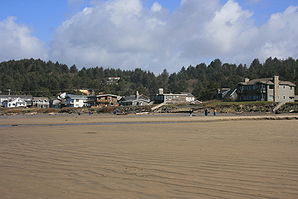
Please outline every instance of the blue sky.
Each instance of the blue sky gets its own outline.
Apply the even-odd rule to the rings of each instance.
[[[279,58],[298,57],[298,0],[0,0],[0,61],[5,61],[10,59],[35,58],[62,62],[71,65],[90,67],[99,65],[109,67],[121,67],[125,69],[139,67],[158,72],[165,68],[171,71],[175,71],[182,66],[204,62],[219,58],[223,61],[249,64],[255,57],[264,60],[270,56]],[[155,9],[150,7],[155,3]]]

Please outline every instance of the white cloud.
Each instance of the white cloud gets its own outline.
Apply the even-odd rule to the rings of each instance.
[[[248,11],[243,11],[240,6],[236,3],[234,1],[230,0],[218,11],[216,12],[214,17],[208,24],[205,29],[205,33],[209,41],[219,53],[226,54],[236,53],[234,47],[238,45],[239,49],[245,47],[248,45],[245,41],[250,40],[251,36],[254,36],[255,31],[253,26],[249,22],[249,20],[252,15],[252,13]]]
[[[58,29],[53,43],[51,47],[51,56],[55,59],[62,60],[69,64],[76,64],[82,66],[93,66],[100,65],[110,67],[120,67],[122,66],[127,68],[152,66],[153,65],[160,66],[155,62],[161,59],[167,59],[163,55],[163,43],[161,42],[165,34],[164,32],[166,24],[164,17],[164,13],[154,12],[144,8],[140,0],[112,0],[114,1],[98,2],[93,8],[86,8],[82,11],[63,23]]]
[[[78,12],[60,25],[57,29],[54,37],[49,47],[49,59],[71,65],[75,64],[81,67],[101,66],[128,69],[139,67],[159,73],[165,67],[171,72],[179,70],[183,66],[204,62],[219,58],[224,62],[249,63],[255,58],[263,60],[269,56],[283,58],[290,56],[298,58],[298,8],[291,6],[283,12],[273,14],[267,22],[260,27],[255,24],[253,18],[253,12],[242,8],[236,0],[229,0],[223,5],[217,0],[182,0],[179,8],[173,11],[165,9],[156,1],[148,8],[144,6],[143,0],[94,0],[93,5]],[[30,57],[46,57],[46,52],[39,40],[32,36],[29,28],[23,25],[17,24],[14,19],[10,18],[0,22],[0,60]],[[74,3],[82,0],[68,0]]]
[[[162,6],[157,2],[154,2],[151,8],[151,11],[156,12],[158,12],[162,10]]]
[[[282,58],[286,58],[290,56],[294,57],[298,57],[298,42],[297,44],[298,36],[298,7],[290,6],[283,13],[279,13],[273,14],[270,18],[269,22],[263,26],[260,30],[260,36],[263,40],[260,52],[263,57],[269,57],[269,56]]]
[[[40,40],[31,35],[31,31],[27,26],[16,23],[16,19],[13,17],[8,17],[8,18],[0,22],[0,61],[3,61],[12,59],[35,58],[40,58],[45,59],[47,58],[47,54],[46,50]]]

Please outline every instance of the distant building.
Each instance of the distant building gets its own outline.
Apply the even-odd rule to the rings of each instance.
[[[79,107],[83,107],[87,105],[85,104],[87,101],[87,96],[83,95],[79,95],[67,94],[65,98],[64,106],[65,105],[67,107],[74,107],[78,108]]]
[[[3,104],[3,107],[8,108],[13,108],[22,107],[26,107],[27,105],[26,101],[24,99],[20,98],[16,98],[14,99],[10,99],[6,101],[5,101],[1,104]]]
[[[222,87],[224,88],[218,88],[217,91],[217,95],[219,99],[224,99],[224,98],[226,95],[231,89],[232,88],[226,88]]]
[[[112,106],[119,105],[118,102],[119,99],[120,101],[120,97],[116,95],[110,94],[99,94],[101,95],[88,96],[87,99],[87,106],[91,107],[96,106],[100,106],[107,105]]]
[[[74,91],[79,92],[83,94],[88,96],[94,94],[94,90],[92,89],[78,89]]]
[[[26,102],[26,106],[30,106],[32,102],[32,96],[30,95],[0,95],[0,106],[4,106],[4,104],[3,104],[6,100],[6,102],[11,101],[15,100],[13,99],[18,99],[18,98]]]
[[[295,94],[295,84],[291,82],[287,81],[281,81],[279,80],[279,76],[275,76],[272,78],[268,78],[256,79],[250,80],[246,78],[245,81],[238,84],[237,92],[239,101],[261,101],[282,102],[294,102]]]
[[[49,99],[45,97],[33,97],[32,100],[32,107],[41,108],[49,108],[50,104]]]
[[[150,103],[150,99],[147,97],[143,95],[139,95],[138,91],[137,90],[136,95],[132,95],[123,97],[120,99],[119,104],[123,106],[142,106],[149,105]]]
[[[217,93],[218,99],[220,99],[226,101],[237,101],[238,98],[237,89],[225,88],[220,88]]]
[[[109,85],[118,84],[118,83],[121,78],[119,77],[108,77],[107,84]]]
[[[191,103],[195,102],[196,98],[190,93],[172,94],[173,93],[165,94],[163,93],[163,89],[159,89],[159,93],[156,95],[154,99],[155,103],[159,103],[176,104]]]

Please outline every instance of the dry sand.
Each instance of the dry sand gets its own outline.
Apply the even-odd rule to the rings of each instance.
[[[161,116],[137,117],[128,116],[118,117],[107,116],[78,116],[11,118],[0,118],[0,199],[67,198],[73,199],[80,198],[115,198],[119,199],[174,198],[267,198],[294,199],[298,198],[298,120],[258,120],[228,121],[236,118],[218,117],[165,117]],[[81,122],[93,125],[62,125],[50,126],[46,124],[79,123]],[[2,126],[6,124],[17,124],[20,126]],[[218,121],[222,119],[227,121]]]

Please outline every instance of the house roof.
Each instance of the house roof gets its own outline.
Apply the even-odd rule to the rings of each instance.
[[[117,98],[118,96],[117,95],[109,94],[99,94],[101,95],[96,95],[96,97],[107,97],[105,96],[113,97]]]
[[[33,97],[32,100],[49,100],[49,98],[45,97]]]
[[[176,94],[171,93],[167,94],[159,94],[157,95],[171,96],[180,96],[191,97],[195,97],[190,93],[184,93]]]
[[[0,98],[23,98],[28,99],[33,97],[30,95],[0,95]]]
[[[262,78],[258,79],[253,79],[247,82],[241,82],[238,84],[245,85],[254,85],[258,83],[260,83],[270,85],[274,85],[273,78]],[[289,81],[279,81],[279,84],[282,85],[296,86],[295,84]]]
[[[77,99],[84,99],[82,100],[87,99],[87,96],[83,95],[79,95],[67,94],[66,98]]]
[[[149,98],[146,97],[142,95],[139,95],[138,97],[135,95],[129,95],[131,96],[126,96],[122,98],[123,100],[122,101],[128,102],[133,101],[137,101],[135,100],[140,101],[146,101],[146,102],[150,101]]]
[[[26,101],[22,98],[18,98],[20,97],[16,98],[12,98],[7,101],[8,102],[24,102]]]
[[[289,81],[280,81],[280,83],[278,84],[283,85],[296,86],[295,84]]]
[[[259,83],[261,83],[269,85],[274,85],[273,80],[272,82],[272,78],[262,78],[258,79],[253,79],[247,82],[241,82],[238,84],[247,85],[253,85]]]

